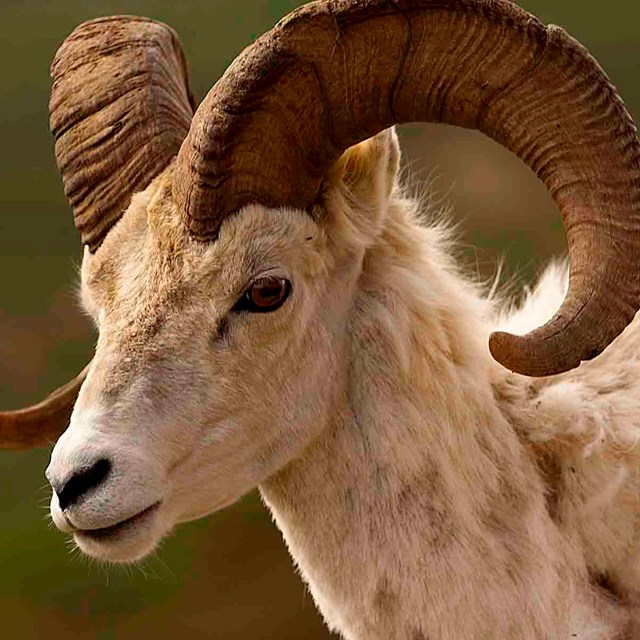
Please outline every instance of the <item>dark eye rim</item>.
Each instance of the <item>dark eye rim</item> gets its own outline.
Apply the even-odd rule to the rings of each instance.
[[[290,297],[293,287],[291,281],[285,277],[272,275],[258,277],[248,286],[232,310],[236,312],[257,313],[271,313],[276,311],[282,307]],[[272,306],[262,307],[256,306],[253,302],[250,296],[252,288],[260,281],[269,279],[278,280],[284,285],[284,292],[281,298]]]

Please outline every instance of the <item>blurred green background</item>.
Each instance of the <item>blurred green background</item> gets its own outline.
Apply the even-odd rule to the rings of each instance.
[[[49,494],[43,474],[50,452],[42,450],[28,453],[0,452],[0,617],[3,621],[2,637],[20,640],[34,638],[133,639],[148,635],[160,640],[167,638],[284,639],[329,637],[289,560],[285,547],[256,494],[212,517],[180,528],[155,557],[135,569],[109,568],[90,563],[69,552],[63,536],[49,527],[45,511]],[[96,16],[118,13],[142,14],[168,22],[178,30],[190,61],[194,89],[200,98],[240,50],[301,2],[290,0],[183,0],[179,2],[58,0],[51,3],[3,0],[0,6],[0,365],[0,408],[14,408],[36,400],[74,375],[90,357],[94,335],[77,304],[74,291],[80,248],[55,167],[48,127],[49,64],[58,45],[78,23]],[[471,271],[489,278],[503,254],[507,259],[507,275],[519,283],[531,277],[550,256],[562,254],[565,246],[560,219],[544,189],[522,163],[479,134],[447,127],[412,126],[401,129],[406,165],[415,184],[429,184],[435,204],[451,204],[461,232],[462,257]],[[586,44],[613,78],[634,116],[640,108],[640,91],[636,83],[640,45],[640,4],[622,0],[594,3],[583,0],[526,0],[521,3],[547,22],[559,23]]]

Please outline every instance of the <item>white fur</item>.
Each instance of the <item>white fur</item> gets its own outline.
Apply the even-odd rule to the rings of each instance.
[[[504,313],[456,270],[445,231],[420,224],[416,203],[404,198],[397,181],[399,151],[394,133],[386,132],[348,151],[328,175],[323,204],[313,214],[251,206],[224,222],[218,242],[205,246],[190,239],[170,198],[171,167],[135,201],[95,255],[84,255],[82,297],[101,330],[95,360],[67,432],[53,451],[50,475],[60,478],[70,473],[69,462],[100,448],[120,471],[63,515],[53,504],[54,516],[87,553],[106,560],[131,561],[147,553],[177,522],[212,513],[258,485],[327,624],[350,640],[570,640],[609,640],[639,637],[634,614],[640,589],[639,525],[640,345],[637,322],[598,359],[556,379],[531,380],[509,373],[492,361],[487,348],[488,333],[498,327],[521,333],[541,324],[558,308],[566,288],[566,269],[557,265],[548,270],[520,307]],[[293,281],[293,295],[280,310],[271,314],[239,314],[230,310],[250,282],[265,273],[276,273]],[[80,529],[110,525],[160,499],[162,504],[143,524],[91,542]]]

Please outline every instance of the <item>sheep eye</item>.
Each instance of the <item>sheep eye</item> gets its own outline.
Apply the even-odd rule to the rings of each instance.
[[[257,313],[274,311],[281,307],[288,297],[291,290],[291,283],[286,279],[274,276],[267,276],[260,278],[253,282],[236,305],[236,310],[247,311]]]

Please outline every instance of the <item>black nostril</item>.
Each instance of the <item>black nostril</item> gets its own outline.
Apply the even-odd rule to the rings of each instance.
[[[100,459],[91,466],[85,468],[73,474],[69,480],[64,485],[59,492],[55,486],[54,489],[58,497],[60,509],[64,510],[69,506],[76,502],[92,488],[96,487],[104,481],[108,475],[111,469],[111,462],[107,459]]]

